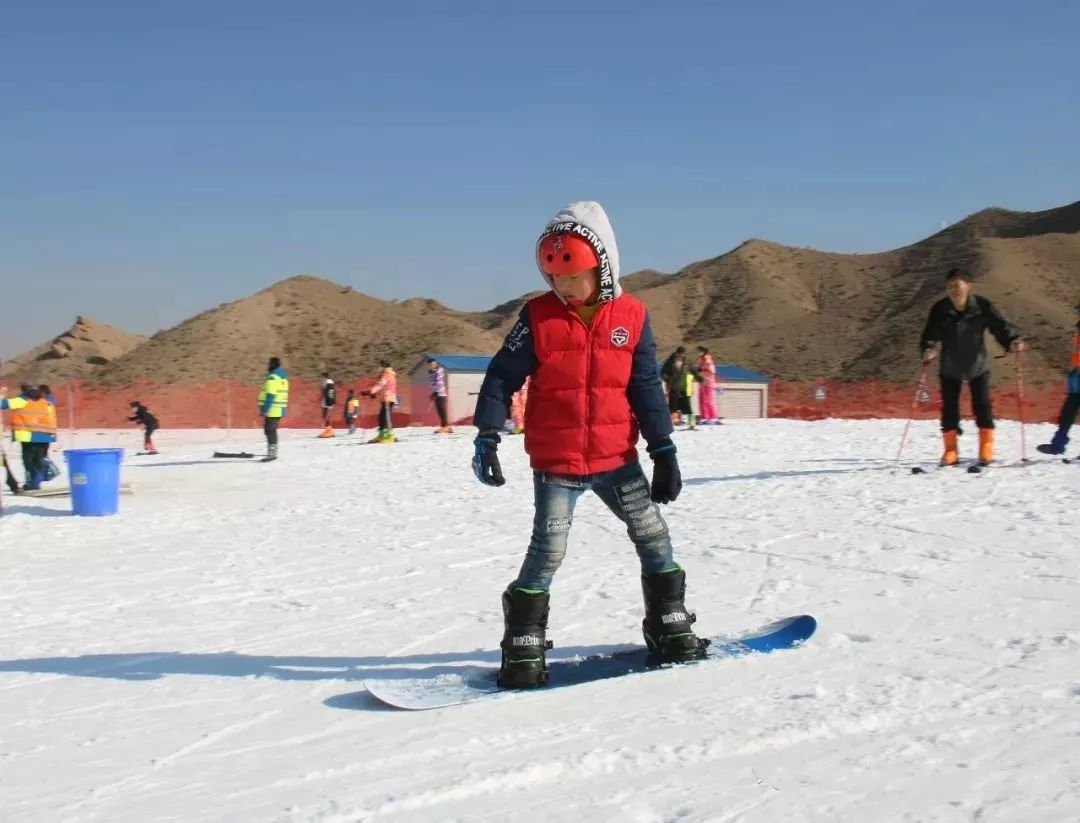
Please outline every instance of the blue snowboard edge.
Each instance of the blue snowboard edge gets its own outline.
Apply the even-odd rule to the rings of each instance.
[[[481,699],[541,693],[584,683],[688,665],[698,665],[704,661],[796,648],[810,638],[816,631],[818,621],[810,615],[797,615],[773,622],[741,635],[711,638],[706,655],[702,660],[681,664],[654,664],[644,647],[602,655],[549,661],[549,684],[528,691],[509,691],[501,689],[496,682],[497,669],[490,667],[464,667],[460,673],[392,679],[365,679],[364,684],[369,694],[381,703],[403,710],[424,710],[464,704]]]

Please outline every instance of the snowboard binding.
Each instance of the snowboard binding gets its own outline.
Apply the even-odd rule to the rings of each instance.
[[[504,635],[500,645],[502,652],[501,664],[497,680],[500,687],[506,689],[526,689],[540,686],[548,683],[548,671],[546,661],[546,651],[554,645],[546,637],[550,595],[546,591],[510,587],[502,596],[504,619]]]
[[[656,664],[682,663],[700,659],[705,656],[708,641],[697,637],[692,628],[697,619],[695,614],[687,610],[684,602],[686,585],[684,570],[680,567],[674,570],[646,575],[641,577],[646,613],[642,624],[644,639],[651,657]]]

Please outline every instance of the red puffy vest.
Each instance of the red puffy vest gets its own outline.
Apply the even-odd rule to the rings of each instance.
[[[610,471],[637,460],[638,425],[627,396],[635,350],[645,321],[646,309],[642,301],[626,294],[603,304],[588,327],[572,309],[563,304],[552,291],[529,302],[529,319],[538,366],[531,376],[525,419],[525,447],[534,470],[567,475],[586,475]]]

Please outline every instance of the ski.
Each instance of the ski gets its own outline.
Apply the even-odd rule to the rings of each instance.
[[[927,474],[948,469],[956,469],[962,467],[964,463],[957,463],[947,465],[939,464],[927,467],[919,466],[915,466],[911,468],[911,473],[915,475]]]
[[[741,635],[711,638],[704,657],[698,660],[675,664],[659,664],[651,660],[645,647],[611,653],[548,662],[549,681],[546,685],[522,691],[500,689],[496,681],[498,669],[494,667],[471,667],[449,674],[390,679],[365,679],[364,685],[370,695],[379,702],[398,709],[416,711],[447,707],[514,694],[524,696],[622,676],[642,674],[704,664],[709,661],[796,648],[806,642],[816,631],[818,621],[810,615],[798,615],[776,621]]]
[[[21,490],[17,495],[21,497],[43,498],[66,497],[71,495],[71,489],[67,487],[60,487],[49,489]],[[133,494],[133,487],[128,484],[121,484],[119,488],[119,494],[126,495]]]

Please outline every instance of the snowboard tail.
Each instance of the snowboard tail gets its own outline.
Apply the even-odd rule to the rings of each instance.
[[[561,660],[556,659],[548,661],[549,683],[520,693],[501,689],[496,682],[498,669],[494,667],[470,667],[456,673],[433,676],[378,680],[366,678],[364,685],[371,696],[385,705],[404,710],[425,710],[464,704],[513,693],[530,694],[628,675],[667,670],[679,666],[699,665],[707,661],[796,648],[810,638],[817,629],[817,620],[809,615],[798,615],[772,622],[746,634],[710,638],[703,658],[678,664],[660,663],[651,658],[645,646],[608,654]]]

